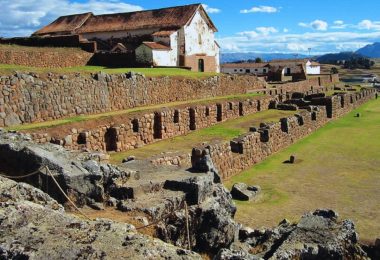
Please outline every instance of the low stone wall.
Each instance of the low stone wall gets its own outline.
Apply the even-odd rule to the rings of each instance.
[[[51,74],[37,75],[17,74],[13,76],[0,76],[0,127],[35,122],[45,121],[80,115],[99,113],[130,108],[147,105],[160,104],[177,101],[182,101],[238,94],[243,94],[252,89],[262,89],[266,87],[266,83],[253,76],[216,76],[201,80],[168,77],[160,78],[148,78],[130,73],[113,75],[100,73],[92,75],[55,75]]]
[[[15,64],[23,66],[35,67],[54,68],[58,68],[78,66],[85,66],[89,62],[93,55],[93,53],[86,52],[79,49],[64,49],[54,50],[54,48],[49,48],[38,50],[40,48],[26,48],[22,47],[16,48],[8,48],[0,47],[0,64]]]
[[[33,139],[39,143],[51,142],[62,145],[70,149],[78,150],[84,148],[95,151],[124,151],[137,148],[156,141],[186,134],[194,130],[205,128],[224,121],[260,111],[268,110],[271,101],[278,97],[265,96],[256,99],[234,100],[219,102],[211,102],[205,105],[181,106],[162,109],[145,113],[139,113],[122,115],[114,117],[94,127],[89,127],[89,122],[83,122],[67,126],[59,126],[49,129],[52,134],[48,134],[49,130],[44,130],[31,133]]]
[[[308,135],[327,123],[330,118],[336,118],[341,116],[374,97],[376,90],[372,89],[367,89],[355,94],[344,94],[331,97],[321,98],[314,103],[318,103],[318,107],[312,106],[307,110],[303,110],[294,116],[281,119],[278,123],[263,125],[256,129],[251,129],[251,132],[238,137],[229,142],[218,142],[194,148],[192,152],[192,164],[197,165],[199,161],[206,155],[210,155],[216,167],[221,174],[223,179],[227,179],[236,174],[239,173],[257,163],[262,161],[270,155],[290,145],[296,141]]]

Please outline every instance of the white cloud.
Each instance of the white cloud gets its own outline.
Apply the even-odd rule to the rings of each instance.
[[[359,29],[366,30],[380,30],[380,21],[363,20],[357,25],[358,30]]]
[[[334,20],[334,25],[330,27],[333,29],[344,29],[350,26],[347,24],[345,24],[345,22],[341,20],[336,20],[335,22]]]
[[[276,33],[279,31],[273,27],[257,27],[256,30],[257,31],[263,35],[267,36],[268,35],[272,33]]]
[[[216,8],[209,7],[208,5],[204,4],[202,4],[203,8],[205,9],[207,13],[220,13],[221,11],[220,9]]]
[[[304,52],[308,51],[309,48],[311,48],[312,44],[296,43],[290,43],[286,45],[286,47],[289,51],[296,52]]]
[[[312,49],[312,54],[317,54],[331,52],[348,51],[352,51],[379,40],[380,38],[380,31],[368,32],[369,33],[357,32],[311,32],[299,34],[291,33],[277,33],[263,36],[256,31],[239,32],[234,36],[221,38],[217,39],[221,46],[223,52],[233,52],[237,50],[240,52],[275,52],[292,53],[294,52],[308,54],[308,48]],[[233,45],[233,49],[229,49]]]
[[[326,31],[328,28],[328,23],[322,20],[316,20],[310,23],[306,23],[302,22],[298,23],[299,26],[307,28],[312,28],[319,31]]]
[[[239,12],[241,13],[275,13],[279,11],[276,7],[266,6],[260,6],[256,7],[252,7],[251,9],[244,9]]]
[[[237,33],[239,36],[248,37],[246,38],[252,39],[260,37],[262,38],[263,37],[269,36],[270,34],[277,33],[278,31],[276,28],[272,27],[257,27],[255,30],[251,31],[245,31]]]
[[[284,33],[288,33],[289,31],[289,29],[285,28],[283,30]]]
[[[0,0],[0,3],[2,15],[0,15],[0,36],[4,36],[8,37],[13,36],[27,36],[41,27],[51,22],[62,15],[67,15],[77,13],[92,12],[96,14],[136,11],[144,9],[140,6],[125,3],[121,0],[114,0],[110,1],[102,0],[87,0],[83,2],[71,2],[68,0],[16,0]]]

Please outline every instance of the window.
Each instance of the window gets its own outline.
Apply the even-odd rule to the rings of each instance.
[[[202,36],[200,32],[198,35],[198,41],[199,45],[202,45]]]
[[[229,110],[233,110],[233,103],[231,102],[228,103],[229,107]]]
[[[234,69],[234,72],[237,72],[237,69]]]
[[[243,72],[243,69],[240,69],[240,72]]]
[[[267,72],[266,69],[263,69],[263,73],[266,73]]]
[[[255,69],[256,73],[258,70],[259,69]]]
[[[246,69],[246,73],[250,73],[250,69]]]

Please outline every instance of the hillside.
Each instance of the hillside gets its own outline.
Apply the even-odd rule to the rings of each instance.
[[[372,58],[380,58],[380,42],[378,42],[371,44],[367,45],[364,47],[356,51],[357,55],[358,54]]]
[[[331,53],[320,56],[317,59],[318,62],[323,63],[331,63],[335,64],[337,61],[344,60],[349,60],[355,58],[361,58],[364,56],[353,52],[341,52],[339,53]]]

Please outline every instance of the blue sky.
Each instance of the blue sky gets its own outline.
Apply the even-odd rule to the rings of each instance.
[[[354,50],[373,42],[380,41],[380,0],[318,0],[314,1],[302,0],[289,0],[285,1],[277,0],[205,0],[199,2],[203,3],[210,16],[218,28],[217,39],[221,46],[223,52],[272,52],[295,53],[308,53],[310,48],[313,54]],[[198,1],[150,0],[55,0],[0,0],[2,11],[0,18],[0,36],[7,37],[28,35],[61,15],[91,11],[96,14],[142,10],[195,3]]]

